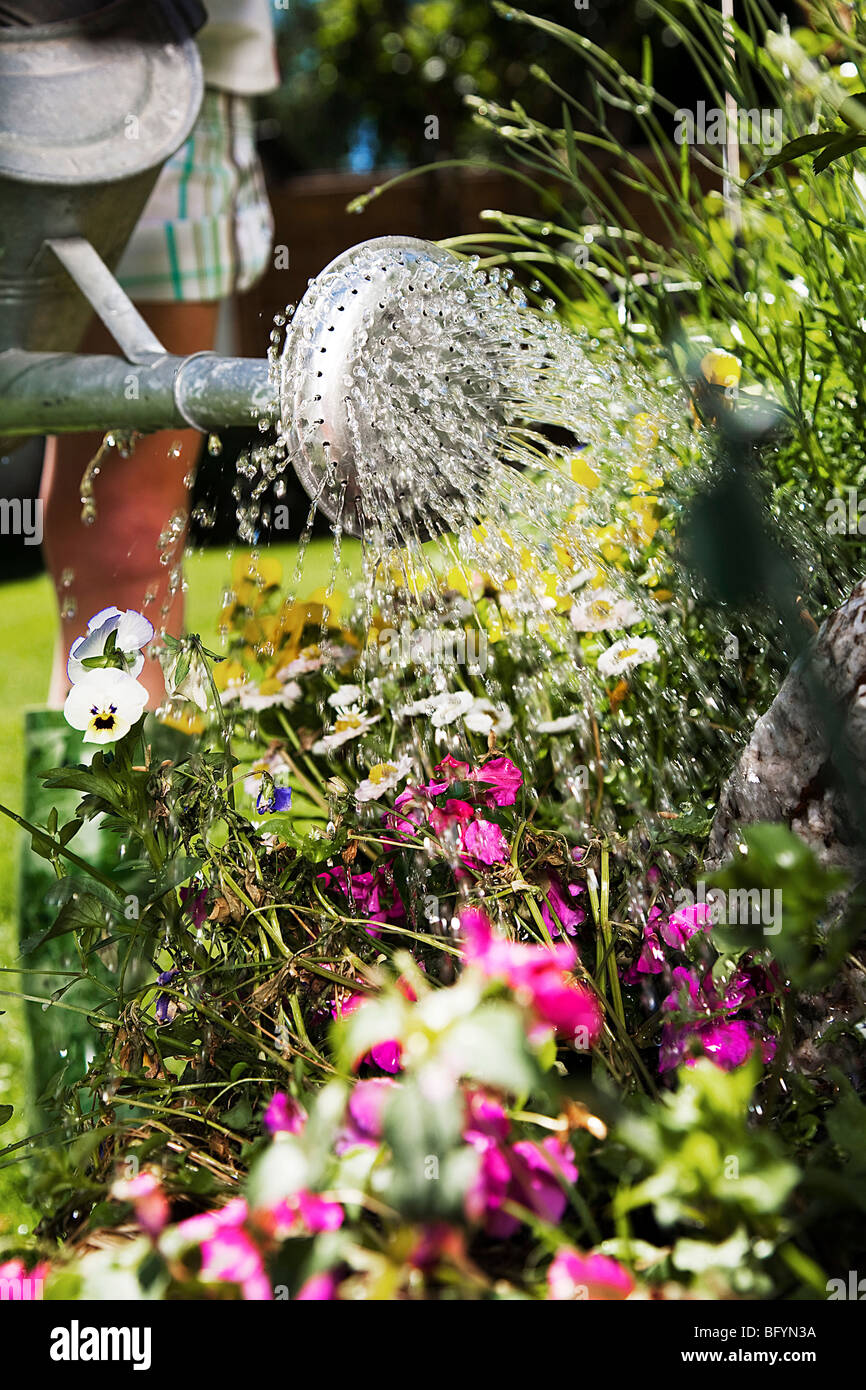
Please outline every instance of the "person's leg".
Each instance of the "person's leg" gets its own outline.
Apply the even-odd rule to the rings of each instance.
[[[141,437],[129,458],[122,458],[115,448],[107,454],[94,487],[96,518],[89,526],[81,522],[80,482],[84,471],[100,446],[102,435],[94,433],[49,438],[47,445],[41,492],[43,502],[44,556],[57,593],[61,619],[49,697],[55,707],[63,702],[68,686],[65,667],[69,646],[93,614],[110,605],[142,611],[157,629],[179,634],[183,623],[183,592],[169,596],[169,576],[182,555],[190,490],[184,479],[194,470],[203,437],[195,430],[169,430]],[[143,305],[142,312],[168,351],[180,355],[214,347],[219,304],[185,302]],[[162,563],[160,538],[178,513],[185,518],[170,563]],[[148,660],[140,678],[151,693],[151,705],[158,704],[164,688],[158,664]],[[88,352],[118,352],[99,323],[92,327],[81,350]],[[69,614],[69,598],[74,600],[74,617]]]

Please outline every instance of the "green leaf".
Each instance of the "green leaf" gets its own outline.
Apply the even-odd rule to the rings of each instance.
[[[817,156],[813,163],[813,169],[816,174],[822,172],[831,164],[863,147],[866,143],[866,135],[841,136],[824,149],[823,153]]]
[[[459,1020],[450,1028],[444,1041],[444,1051],[457,1071],[473,1079],[518,1094],[528,1093],[542,1080],[538,1065],[529,1048],[521,1015],[515,1007],[502,1001],[482,1005],[467,1017]]]
[[[829,143],[839,138],[839,132],[834,130],[799,137],[788,143],[775,155],[761,165],[747,180],[748,185],[763,175],[784,164],[794,161],[803,155],[822,149]]]
[[[14,1112],[14,1107],[10,1104],[0,1104],[0,1126],[5,1125],[11,1118]]]

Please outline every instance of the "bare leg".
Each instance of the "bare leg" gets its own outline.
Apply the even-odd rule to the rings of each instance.
[[[44,510],[44,556],[61,606],[67,594],[75,598],[75,616],[62,616],[48,700],[54,707],[63,703],[68,686],[65,668],[69,646],[93,614],[110,605],[143,611],[157,629],[180,633],[183,623],[183,593],[169,597],[169,576],[174,564],[160,564],[160,537],[175,514],[188,512],[189,490],[184,478],[194,471],[203,437],[194,429],[156,432],[138,440],[133,454],[124,460],[115,449],[107,455],[94,489],[97,518],[90,526],[81,522],[80,482],[85,469],[98,450],[103,436],[97,433],[51,437],[47,444],[41,492]],[[182,355],[213,347],[219,304],[146,304],[141,310],[168,351]],[[148,660],[140,677],[151,693],[151,706],[158,704],[164,688],[158,663]],[[117,352],[105,330],[95,323],[81,348],[86,352]],[[186,531],[185,523],[174,554],[179,562]],[[64,573],[73,575],[70,586],[63,586]]]

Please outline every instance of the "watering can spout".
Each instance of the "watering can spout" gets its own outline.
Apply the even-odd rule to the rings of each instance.
[[[36,352],[14,347],[0,353],[0,432],[12,440],[28,435],[110,429],[142,432],[175,427],[192,427],[208,433],[233,426],[248,426],[270,409],[273,394],[266,360],[223,358],[206,351],[183,358],[168,354],[90,243],[81,237],[49,239],[44,246],[54,255],[122,349],[124,356],[80,355],[70,352]]]

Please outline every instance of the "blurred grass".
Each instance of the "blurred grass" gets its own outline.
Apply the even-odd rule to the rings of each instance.
[[[55,629],[54,602],[48,575],[0,586],[0,628],[4,653],[0,666],[0,802],[14,810],[21,810],[24,754],[23,710],[43,702],[48,686]],[[26,1136],[27,1126],[25,1107],[29,1053],[23,1003],[0,996],[0,1104],[13,1104],[14,1116],[0,1131],[0,1149]],[[219,649],[216,626],[221,594],[230,582],[231,561],[223,550],[210,550],[187,557],[187,629],[199,632],[207,645]],[[0,817],[0,968],[0,989],[17,989],[16,975],[5,972],[17,962],[17,869],[21,834],[8,818]],[[0,1167],[0,1232],[31,1227],[36,1217],[22,1195],[20,1166]],[[331,540],[311,542],[305,557],[299,598],[329,581],[332,565]],[[286,586],[292,577],[297,557],[296,546],[271,547],[267,554],[281,561]],[[356,574],[359,560],[358,543],[343,543],[343,562]]]

